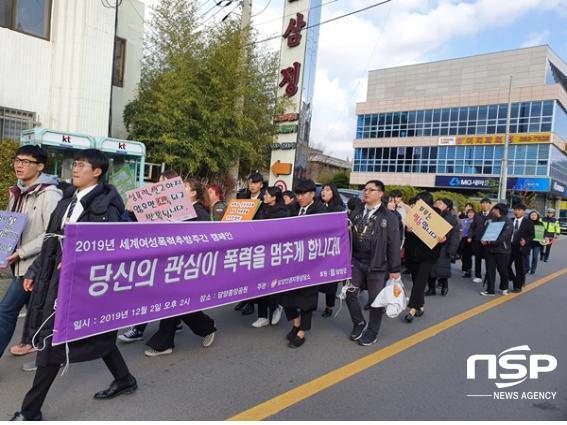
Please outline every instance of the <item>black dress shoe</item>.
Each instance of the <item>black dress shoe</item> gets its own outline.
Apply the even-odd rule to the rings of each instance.
[[[234,308],[235,311],[240,311],[248,304],[247,301],[241,301],[243,302],[239,302]]]
[[[419,317],[423,316],[424,312],[423,306],[422,308],[416,310],[415,317]]]
[[[15,412],[14,416],[9,420],[12,421],[41,421],[42,419],[42,414],[40,413],[34,416],[29,417],[24,415],[20,412]]]
[[[404,318],[405,321],[409,323],[411,323],[413,321],[414,317],[415,316],[410,313],[408,313]]]
[[[104,400],[111,399],[119,395],[124,394],[129,394],[134,392],[137,388],[137,383],[135,378],[131,374],[125,382],[113,381],[111,385],[105,390],[100,391],[95,394],[94,398],[98,400]]]
[[[324,313],[323,311],[322,316],[323,318],[327,318],[331,316],[332,316],[332,309],[328,308],[325,308]]]
[[[441,291],[441,295],[444,296],[446,296],[448,292],[448,288],[446,287],[442,287]]]
[[[291,348],[297,348],[301,347],[304,343],[305,341],[305,337],[301,338],[296,334],[290,342],[289,341],[288,347]]]
[[[423,294],[426,296],[435,296],[436,294],[436,290],[434,289],[429,289]]]
[[[297,327],[293,326],[291,330],[286,336],[286,337],[288,341],[292,341],[292,340],[297,334],[299,330],[299,327]]]
[[[241,310],[242,315],[249,315],[253,314],[255,310],[254,305],[253,303],[247,303],[247,305]]]

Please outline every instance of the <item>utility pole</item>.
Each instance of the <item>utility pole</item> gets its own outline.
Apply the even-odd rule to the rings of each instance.
[[[499,191],[498,196],[499,202],[507,203],[506,198],[507,187],[508,169],[508,157],[510,140],[510,131],[511,109],[511,101],[512,79],[511,75],[509,80],[508,103],[507,113],[506,128],[506,132],[505,136],[503,158],[501,171]]]
[[[249,28],[251,22],[252,8],[252,0],[242,0],[242,11],[240,24],[241,32],[241,37],[244,44],[247,40],[246,34],[248,34]],[[236,184],[238,182],[239,170],[239,157],[236,157],[233,165],[231,168],[229,173]],[[244,97],[237,100],[237,108],[242,115],[244,106]],[[243,65],[246,61],[246,52],[243,47],[242,60]],[[235,186],[235,193],[237,189]]]

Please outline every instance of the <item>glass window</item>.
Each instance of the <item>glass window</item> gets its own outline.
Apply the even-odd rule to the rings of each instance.
[[[529,118],[530,104],[529,102],[525,102],[520,105],[520,118]]]
[[[410,127],[415,126],[416,118],[416,112],[414,111],[412,111],[408,113],[408,127]]]
[[[490,105],[488,111],[488,119],[496,119],[497,117],[498,105]]]
[[[125,70],[126,50],[126,40],[115,36],[114,52],[113,71],[113,82],[112,82],[114,86],[123,87],[124,83]],[[374,135],[370,137],[376,137],[375,133]],[[374,115],[372,118],[374,119]]]
[[[477,121],[478,107],[470,107],[469,110],[468,118],[469,122],[472,121]]]
[[[427,110],[425,111],[424,120],[425,125],[427,128],[427,124],[430,124],[432,120],[433,115],[433,111],[431,110]]]
[[[50,13],[51,7],[51,0],[18,0],[14,3],[16,8],[15,13],[15,30],[43,38],[49,38]],[[5,0],[1,3],[7,2]]]
[[[400,114],[399,112],[395,112],[394,114],[393,112],[393,124],[395,125],[399,125],[400,123]]]
[[[14,0],[0,0],[0,27],[10,28],[12,25],[13,1]]]
[[[541,114],[542,108],[542,102],[532,102],[531,105],[531,116],[534,117],[538,116],[538,118]]]
[[[552,116],[553,112],[553,101],[544,101],[543,104],[542,111],[542,115],[545,116]]]
[[[519,114],[519,105],[518,103],[514,103],[513,105],[512,103],[511,114],[511,118],[518,118]]]
[[[446,122],[448,122],[450,117],[450,109],[446,108],[441,110],[441,121]]]
[[[457,122],[459,118],[459,109],[457,108],[452,108],[450,111],[450,121],[453,122]]]
[[[506,119],[507,117],[507,112],[508,108],[506,104],[502,104],[498,105],[498,117]]]

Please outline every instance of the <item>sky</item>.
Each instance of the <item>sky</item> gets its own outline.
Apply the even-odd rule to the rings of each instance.
[[[386,4],[321,26],[313,107],[311,144],[324,149],[325,153],[342,158],[352,158],[356,119],[355,112],[356,103],[366,101],[366,83],[369,70],[441,60],[544,44],[548,45],[567,63],[567,0],[392,0]],[[282,33],[281,20],[285,0],[253,0],[253,25],[262,39]],[[380,0],[323,0],[322,21],[374,4]],[[216,4],[216,0],[197,0],[204,25],[214,24],[233,9],[232,5],[221,10]],[[146,20],[151,16],[151,6],[161,0],[144,0],[147,5]],[[265,43],[274,50],[279,49],[279,40]]]

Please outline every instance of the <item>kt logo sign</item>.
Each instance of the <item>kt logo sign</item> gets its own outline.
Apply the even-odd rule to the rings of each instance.
[[[495,384],[498,389],[513,387],[523,382],[527,379],[533,380],[537,380],[540,373],[551,372],[555,370],[557,366],[557,360],[554,356],[545,354],[530,354],[531,350],[528,345],[524,345],[511,348],[504,351],[497,355],[489,354],[477,354],[470,356],[467,360],[467,379],[472,380],[476,379],[477,365],[480,365],[479,370],[484,372],[484,364],[486,364],[488,380],[498,380]]]

